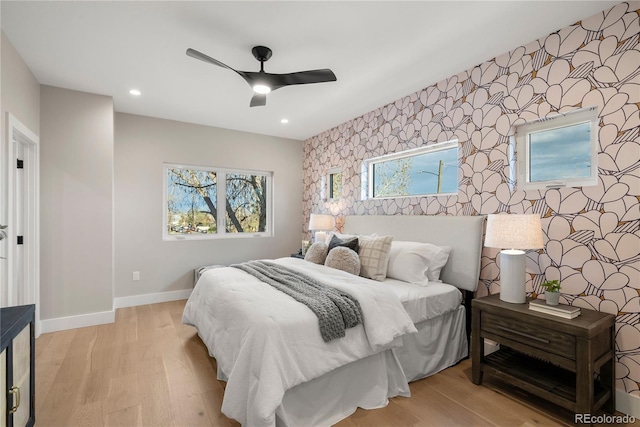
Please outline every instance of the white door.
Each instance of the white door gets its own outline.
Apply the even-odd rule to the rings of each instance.
[[[6,231],[7,223],[7,196],[6,189],[7,179],[6,175],[7,149],[7,138],[2,136],[0,144],[0,307],[7,306],[8,281],[7,274],[7,235]]]
[[[37,136],[14,117],[8,114],[7,121],[7,150],[6,162],[3,162],[6,180],[6,218],[2,225],[6,225],[6,239],[2,239],[5,260],[0,260],[4,265],[7,287],[6,298],[3,302],[4,306],[36,304],[35,323],[35,332],[37,337],[40,331],[39,274],[39,140]]]

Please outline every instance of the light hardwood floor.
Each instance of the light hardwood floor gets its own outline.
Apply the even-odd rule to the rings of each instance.
[[[110,426],[237,426],[236,422],[227,418],[220,412],[224,383],[216,380],[216,364],[193,328],[182,324],[181,317],[185,301],[117,309],[116,323],[40,335],[36,342],[36,425],[73,427]],[[571,415],[554,406],[488,380],[484,386],[474,386],[470,380],[470,360],[465,361],[431,377],[411,384],[412,398],[393,398],[387,407],[376,410],[359,410],[338,426],[551,426],[572,425]]]

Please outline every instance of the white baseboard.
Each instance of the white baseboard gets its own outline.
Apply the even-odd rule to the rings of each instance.
[[[128,307],[173,301],[187,299],[190,295],[193,289],[185,289],[176,291],[148,294],[137,295],[125,297],[114,298],[114,309]]]
[[[635,417],[636,419],[640,419],[640,396],[630,394],[622,390],[616,389],[616,393],[615,397],[616,403],[616,411]]]
[[[41,333],[46,333],[111,323],[115,322],[115,311],[117,308],[128,307],[151,304],[186,299],[190,296],[192,289],[181,290],[159,293],[147,294],[116,298],[113,299],[113,310],[101,312],[49,319],[44,319],[40,321]]]
[[[115,310],[84,314],[72,316],[49,319],[43,319],[40,321],[41,329],[41,333],[53,332],[85,327],[111,323],[115,322]]]

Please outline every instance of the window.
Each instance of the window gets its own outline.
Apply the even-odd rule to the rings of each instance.
[[[272,174],[267,172],[234,170],[219,168],[196,167],[167,164],[165,168],[165,212],[164,237],[169,240],[190,238],[195,239],[223,237],[272,235],[271,200]]]
[[[385,198],[458,193],[458,141],[454,140],[371,159],[367,161],[368,183],[368,198]]]
[[[328,194],[330,200],[335,200],[340,199],[342,191],[342,174],[340,168],[334,168],[329,170],[328,177]]]
[[[524,124],[516,127],[516,145],[518,162],[517,167],[517,177],[518,187],[522,189],[539,189],[569,186],[585,186],[597,184],[598,115],[596,107],[590,107]]]

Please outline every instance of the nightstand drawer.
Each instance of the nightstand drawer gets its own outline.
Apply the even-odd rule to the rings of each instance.
[[[543,350],[572,360],[576,360],[575,349],[575,336],[570,335],[547,329],[543,329],[527,322],[521,319],[517,320],[505,317],[500,317],[483,311],[481,319],[481,330],[490,333],[506,338],[510,340]]]

